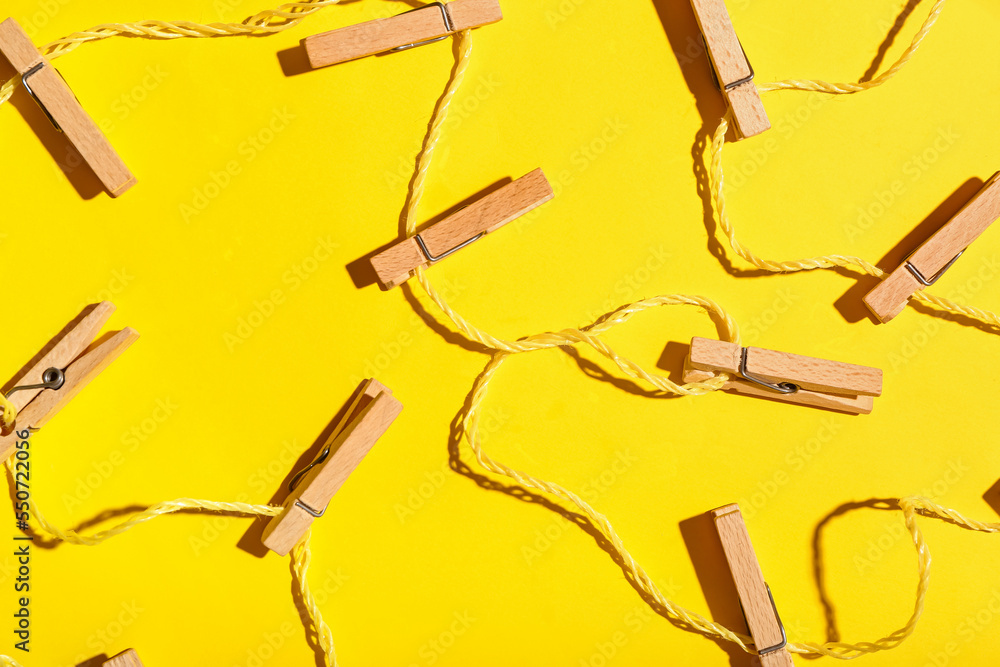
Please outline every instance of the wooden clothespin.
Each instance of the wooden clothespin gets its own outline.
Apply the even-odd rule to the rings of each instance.
[[[732,111],[738,138],[752,137],[769,129],[770,125],[759,94],[753,82],[754,71],[738,38],[723,0],[690,0],[703,36],[717,84]]]
[[[752,638],[762,667],[795,667],[790,654],[786,648],[786,635],[770,590],[765,581],[746,527],[737,504],[732,504],[711,511],[715,524],[737,591],[748,629]]]
[[[133,649],[129,649],[112,657],[103,663],[103,667],[143,667],[143,664],[139,658],[137,652]]]
[[[136,179],[126,166],[97,125],[84,109],[60,74],[36,48],[19,24],[12,17],[0,23],[0,50],[19,74],[26,90],[36,101],[57,130],[65,135],[98,177],[111,196],[116,197],[124,193],[136,183]]]
[[[413,236],[394,244],[373,257],[370,261],[384,290],[391,289],[412,277],[418,267],[425,267],[440,260],[553,198],[553,191],[541,169],[537,169],[487,195]]]
[[[127,328],[105,336],[92,344],[93,340],[116,308],[108,301],[89,306],[48,344],[36,361],[8,382],[7,398],[19,411],[12,431],[0,437],[0,460],[6,460],[15,448],[19,431],[40,429],[92,380],[124,352],[140,336],[133,328]]]
[[[392,17],[375,20],[314,35],[302,40],[312,69],[319,68],[389,51],[400,51],[441,40],[450,34],[498,22],[503,18],[498,0],[456,0],[448,3],[434,2]]]
[[[323,515],[332,498],[404,408],[388,388],[372,378],[362,383],[361,389],[316,459],[294,477],[289,485],[290,493],[284,502],[281,514],[271,519],[263,532],[263,543],[268,549],[285,556],[305,534],[315,519]]]
[[[994,174],[963,208],[928,239],[903,262],[864,297],[865,304],[882,323],[888,322],[902,312],[911,296],[917,291],[933,284],[994,221],[1000,218],[1000,172]]]
[[[684,382],[702,382],[719,373],[726,373],[733,377],[722,386],[724,391],[857,414],[869,414],[873,408],[873,397],[882,394],[882,373],[880,369],[752,347],[741,347],[737,344],[718,340],[695,337],[692,341],[683,376]]]

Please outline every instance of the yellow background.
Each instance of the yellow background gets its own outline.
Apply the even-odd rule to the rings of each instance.
[[[395,238],[414,158],[454,61],[451,42],[286,77],[277,53],[294,72],[298,40],[316,32],[402,11],[404,4],[368,0],[325,10],[287,33],[265,38],[158,41],[120,37],[85,46],[56,64],[140,181],[118,201],[97,192],[86,168],[65,177],[55,165],[66,153],[22,90],[2,110],[4,205],[0,251],[6,291],[0,377],[10,376],[85,304],[109,297],[119,308],[110,325],[138,328],[142,339],[32,440],[33,493],[50,520],[70,528],[111,510],[182,497],[266,503],[364,376],[375,372],[406,408],[315,527],[313,579],[344,666],[730,664],[725,650],[652,614],[593,538],[549,509],[489,490],[447,468],[450,428],[487,356],[456,344],[449,325],[421,293],[356,285],[347,267]],[[426,220],[502,180],[542,167],[558,192],[555,201],[434,267],[430,275],[460,314],[507,339],[585,323],[629,300],[666,293],[700,294],[717,300],[741,323],[747,343],[884,368],[886,387],[871,416],[854,417],[725,394],[666,400],[589,376],[568,353],[551,351],[512,358],[498,375],[486,404],[487,449],[505,463],[588,494],[668,597],[691,609],[731,621],[733,608],[710,607],[695,568],[709,550],[689,550],[680,524],[716,506],[739,500],[791,641],[826,641],[828,622],[814,574],[818,559],[839,638],[851,642],[874,640],[903,625],[914,603],[917,561],[897,511],[840,510],[851,503],[923,493],[984,521],[998,518],[982,497],[1000,476],[994,409],[1000,369],[995,335],[910,308],[888,326],[857,320],[857,300],[842,313],[833,304],[858,292],[857,277],[828,271],[788,276],[733,276],[718,258],[700,175],[702,142],[723,112],[687,1],[503,0],[504,21],[474,32],[473,59],[434,162],[420,219]],[[891,83],[861,95],[830,98],[792,91],[764,96],[773,131],[726,149],[731,214],[744,243],[766,257],[784,260],[838,251],[877,261],[969,179],[987,179],[998,167],[1000,8],[988,0],[954,0],[911,64]],[[99,547],[36,548],[32,574],[33,651],[15,656],[28,665],[69,665],[136,646],[146,665],[309,665],[315,662],[291,597],[288,559],[255,556],[237,547],[252,520],[185,514],[157,520]],[[761,82],[797,77],[856,82],[875,60],[905,2],[768,3],[733,0],[728,8]],[[863,659],[867,665],[995,665],[1000,553],[994,537],[923,520],[934,563],[926,612],[914,636],[894,651]],[[177,0],[146,7],[123,1],[13,0],[4,7],[41,43],[99,23],[145,19],[240,20],[263,8],[248,0]],[[709,319],[690,307],[644,314],[607,337],[618,351],[676,378],[689,337],[717,335]],[[987,309],[1000,304],[999,233],[991,229],[934,289]],[[882,67],[899,55],[930,8],[924,0],[905,19]],[[12,557],[2,557],[0,605],[13,614]],[[259,324],[235,344],[242,321]]]

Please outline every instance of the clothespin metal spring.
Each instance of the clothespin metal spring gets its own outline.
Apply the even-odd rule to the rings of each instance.
[[[57,390],[62,387],[65,381],[65,375],[62,369],[54,368],[49,368],[43,373],[43,383],[32,385],[24,385],[12,388],[4,395],[9,398],[14,393],[21,390],[42,389],[48,389]]]
[[[748,76],[733,82],[727,83],[723,86],[720,82],[716,65],[712,57],[703,33],[702,40],[704,46],[710,57],[711,70],[714,84],[717,90],[721,91],[724,90],[729,91],[739,86],[752,81],[755,77],[755,72],[753,66],[746,53],[741,41],[737,38],[745,60],[750,72]]]
[[[450,33],[455,32],[455,28],[448,10],[443,2],[434,2],[402,13],[406,14],[427,9],[431,7],[438,7],[441,11],[446,29]],[[403,51],[444,40],[451,35],[445,35],[435,38],[399,46],[390,50],[390,52],[396,52]]]
[[[58,132],[63,133],[63,129],[58,122],[32,89],[27,81],[31,76],[41,70],[44,66],[46,62],[40,62],[22,75],[22,83],[26,91],[34,100],[53,126]]]
[[[301,470],[295,474],[289,483],[288,488],[289,492],[293,492],[300,482],[308,473],[312,469],[316,466],[324,462],[330,453],[330,448],[328,445],[316,458]]]
[[[326,460],[330,453],[330,448],[328,445],[314,460],[294,475],[288,486],[289,492],[293,492],[300,482],[308,473],[312,469]],[[308,505],[297,499],[294,504],[314,517],[318,518],[323,516],[325,512],[325,508],[318,512]]]
[[[928,279],[908,260],[904,263],[905,267],[913,276],[918,282],[925,286],[930,286],[937,282],[948,269],[964,254],[965,250],[962,250],[939,271],[935,275]]]
[[[458,251],[476,241],[484,236],[486,232],[480,232],[471,238],[438,255],[432,255],[420,234],[416,234],[414,237],[421,251],[430,263],[434,263]]]
[[[750,374],[747,369],[749,347],[743,347],[741,353],[741,358],[739,370],[739,375],[744,379],[752,383],[770,390],[783,394],[793,394],[799,391],[799,387],[793,383],[789,382],[771,383],[756,377]]]
[[[781,637],[781,642],[770,647],[762,648],[755,647],[756,651],[758,655],[765,655],[785,648],[787,644],[787,636],[775,603],[774,598],[769,586],[765,581],[765,587],[780,631]],[[739,602],[742,613],[748,628],[749,624],[742,601]]]

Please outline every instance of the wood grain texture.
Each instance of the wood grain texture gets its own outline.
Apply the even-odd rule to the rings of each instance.
[[[133,329],[127,328],[106,337],[65,368],[65,380],[63,386],[57,390],[50,389],[40,390],[36,397],[17,416],[14,432],[0,438],[0,460],[6,460],[14,450],[17,439],[16,432],[28,428],[37,429],[41,428],[62,409],[99,374],[125,351],[140,335]]]
[[[789,651],[783,649],[761,656],[756,656],[756,659],[761,667],[794,667],[794,662]]]
[[[20,76],[39,63],[43,61],[43,57],[17,21],[11,17],[0,23],[0,51],[11,64]]]
[[[906,269],[905,264],[898,267],[886,277],[862,299],[865,304],[881,323],[889,322],[901,313],[905,308],[911,296],[922,287],[915,277]]]
[[[715,68],[719,81],[720,87],[724,89],[727,85],[750,76],[751,71],[727,9],[723,0],[691,0],[691,4],[705,42],[709,56]]]
[[[43,380],[43,373],[50,368],[65,369],[73,361],[82,354],[95,338],[101,329],[115,311],[115,306],[110,302],[105,301],[87,306],[78,317],[47,344],[39,360],[30,367],[19,372],[5,387],[5,392],[17,386],[40,384]],[[40,389],[17,391],[9,399],[15,406],[19,412],[43,390]]]
[[[749,77],[752,71],[734,28],[723,0],[690,0],[706,45],[709,57],[728,105],[732,108],[738,139],[758,135],[771,127],[758,92],[752,80],[727,90],[727,86]]]
[[[359,396],[346,412],[343,420],[334,430],[326,446],[330,446],[330,453],[324,462],[314,467],[300,482],[284,502],[281,514],[271,519],[262,534],[263,543],[268,549],[285,556],[303,536],[316,518],[299,505],[300,501],[317,513],[325,511],[332,498],[400,413],[403,406],[386,387],[370,379]]]
[[[446,25],[440,7],[434,6],[404,13],[391,17],[366,22],[310,36],[302,40],[311,68],[319,68],[385,52],[398,47],[444,36],[453,33]],[[498,0],[458,0],[444,5],[456,32],[497,22],[503,18]]]
[[[853,414],[870,414],[873,409],[875,399],[871,396],[852,396],[831,394],[801,389],[793,394],[781,394],[741,380],[731,379],[723,385],[721,390],[740,395],[771,399],[778,401]],[[683,374],[683,382],[702,382],[714,377],[715,373],[686,367]]]
[[[963,208],[910,255],[907,261],[929,280],[943,270],[947,264],[970,245],[1000,217],[1000,171],[991,177]],[[907,268],[905,261],[864,297],[864,303],[881,322],[888,322],[902,312],[911,296],[924,287]]]
[[[767,648],[782,644],[783,638],[780,622],[770,599],[764,578],[738,505],[734,504],[715,509],[711,512],[744,612],[748,628],[757,648]],[[762,665],[773,667],[780,665],[793,665],[788,651],[784,648],[759,657]]]
[[[771,128],[771,126],[758,91],[754,83],[750,81],[734,88],[723,92],[728,104],[732,109],[738,137],[747,138],[758,135]]]
[[[134,649],[129,649],[112,657],[103,663],[103,667],[144,667],[137,653]]]
[[[553,191],[541,169],[537,169],[491,193],[422,231],[420,235],[432,255],[439,256],[478,235],[492,232],[553,198]],[[430,262],[421,250],[415,238],[410,237],[391,246],[371,259],[372,265],[383,289],[390,289],[409,279],[417,268],[427,266]]]
[[[20,74],[27,74],[26,82],[38,101],[53,118],[67,138],[112,196],[117,197],[137,183],[135,178],[93,120],[83,108],[68,85],[54,68],[37,50],[19,24],[12,19],[8,19],[0,24],[0,49]],[[27,73],[35,66],[40,64],[40,69]]]
[[[503,19],[501,7],[498,0],[454,0],[456,1],[445,4],[456,32],[499,22]]]
[[[881,369],[787,353],[748,346],[747,371],[750,375],[772,383],[791,382],[803,389],[834,394],[879,396],[882,392],[882,373]],[[738,373],[742,349],[738,344],[718,340],[696,337],[691,342],[690,364],[693,369],[718,372]]]

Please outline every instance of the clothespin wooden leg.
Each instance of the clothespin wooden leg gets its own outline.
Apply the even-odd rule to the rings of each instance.
[[[964,207],[864,297],[864,303],[883,324],[900,314],[914,293],[933,284],[990,225],[1000,217],[1000,172],[992,176]]]
[[[785,647],[787,642],[784,629],[770,590],[766,584],[738,505],[731,504],[712,511],[715,524],[737,591],[747,624],[761,663],[762,667],[795,667],[790,654]]]
[[[738,138],[752,137],[769,129],[770,125],[758,91],[753,83],[754,71],[738,38],[723,0],[691,0],[692,7],[702,32],[718,85],[732,111]]]
[[[322,516],[333,497],[400,413],[403,406],[384,385],[370,378],[364,382],[355,400],[349,407],[343,419],[334,430],[315,461],[293,478],[289,494],[283,504],[281,514],[271,519],[263,531],[262,541],[267,548],[284,556],[300,541],[315,519]]]
[[[882,370],[874,368],[753,347],[742,347],[734,343],[698,337],[693,337],[683,376],[684,382],[703,382],[720,373],[725,373],[731,377],[722,387],[724,391],[855,414],[867,414],[873,410],[873,398],[882,394]]]
[[[394,244],[373,257],[371,263],[380,283],[384,289],[391,289],[412,277],[418,267],[425,267],[440,260],[553,198],[553,191],[541,169],[537,169],[485,196],[415,235]]]
[[[443,39],[447,35],[497,22],[503,18],[498,0],[456,0],[448,3],[433,2],[396,16],[367,22],[311,36],[302,41],[312,68],[319,68],[389,51],[400,51]]]
[[[25,88],[35,99],[58,131],[62,132],[91,168],[113,198],[121,195],[135,184],[136,180],[94,121],[83,108],[67,84],[51,64],[36,48],[19,24],[12,17],[0,23],[0,50],[22,78]]]
[[[82,314],[52,340],[35,362],[26,370],[18,374],[7,386],[7,395],[18,411],[14,427],[10,433],[0,436],[0,460],[6,460],[16,447],[17,432],[27,429],[36,430],[42,427],[99,374],[124,352],[140,335],[130,327],[114,333],[110,333],[91,343],[93,338],[114,311],[114,306],[108,301],[85,308]]]
[[[129,649],[112,657],[103,663],[103,667],[143,667],[143,664],[139,658],[137,652],[133,649]]]

